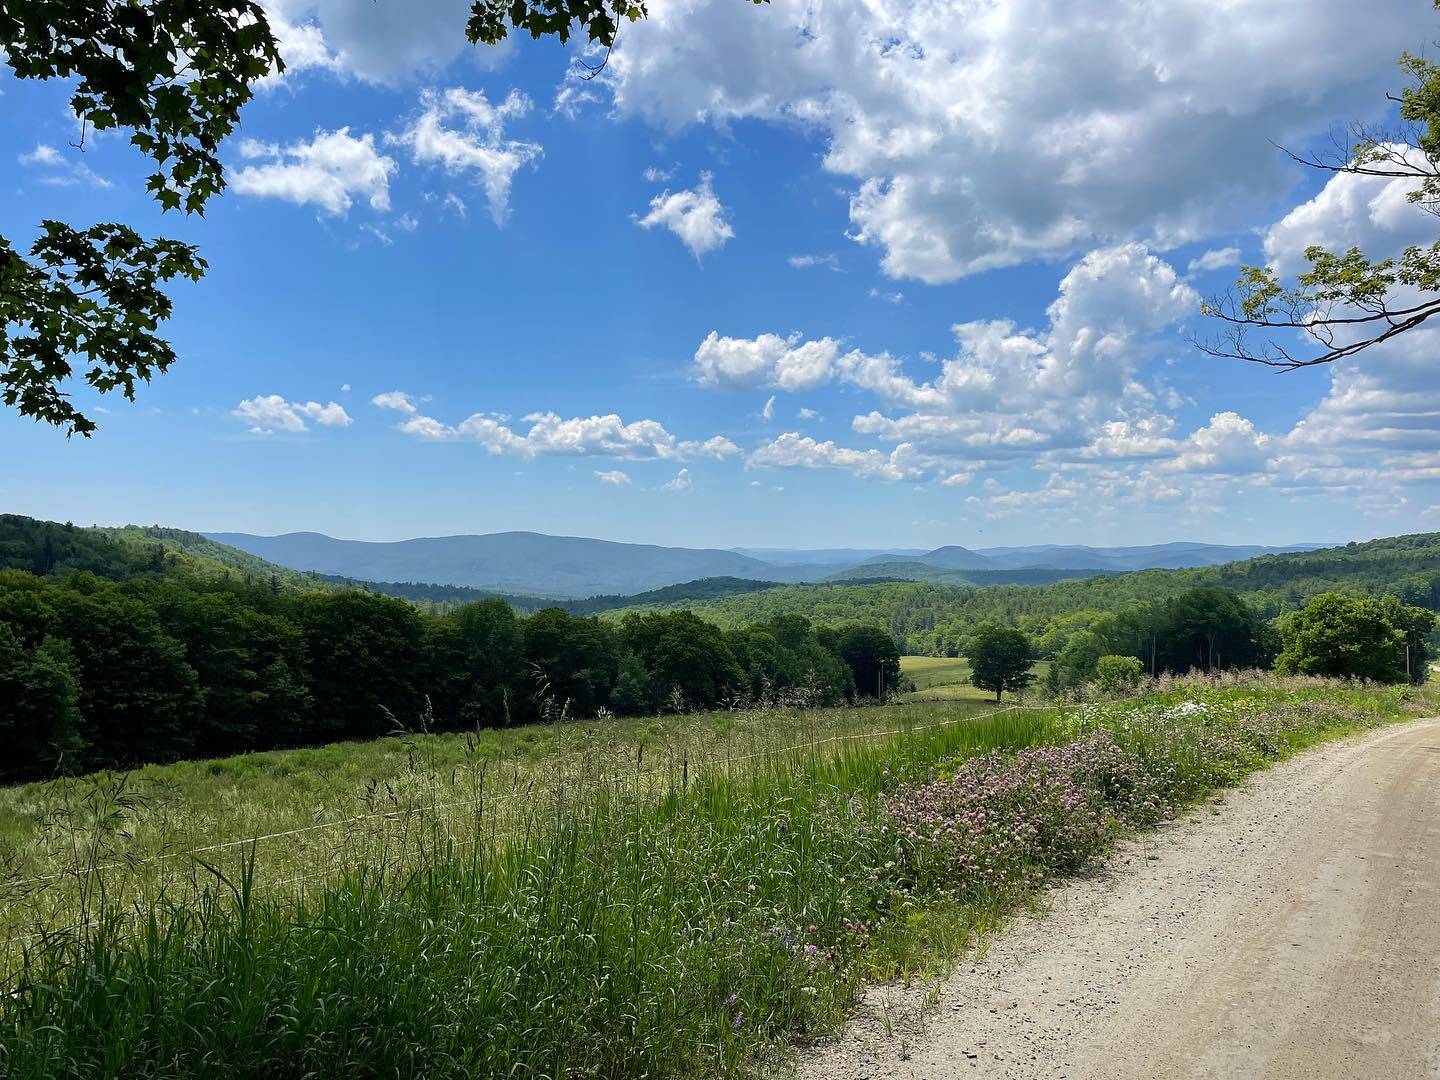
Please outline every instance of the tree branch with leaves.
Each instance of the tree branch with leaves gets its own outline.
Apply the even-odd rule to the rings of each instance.
[[[1354,247],[1340,254],[1312,245],[1303,254],[1309,267],[1287,285],[1273,266],[1243,266],[1238,281],[1225,293],[1207,300],[1202,312],[1222,325],[1216,335],[1195,342],[1206,354],[1287,370],[1319,366],[1352,357],[1407,333],[1440,314],[1440,242],[1426,246],[1412,245],[1397,257],[1376,258]],[[1398,62],[1409,83],[1389,98],[1399,109],[1395,126],[1353,124],[1332,136],[1333,150],[1330,154],[1285,152],[1296,162],[1316,171],[1408,182],[1407,200],[1429,213],[1440,217],[1440,65],[1406,52]]]

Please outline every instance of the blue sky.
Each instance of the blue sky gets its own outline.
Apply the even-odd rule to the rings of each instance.
[[[26,245],[41,217],[120,221],[198,243],[212,268],[203,282],[174,289],[176,366],[127,401],[75,391],[101,425],[88,441],[0,414],[0,506],[45,518],[269,533],[303,529],[373,539],[520,529],[702,546],[1335,541],[1437,528],[1440,394],[1430,330],[1346,367],[1283,375],[1203,357],[1191,345],[1201,297],[1233,281],[1237,262],[1271,262],[1291,273],[1306,243],[1392,248],[1433,240],[1434,223],[1386,183],[1305,174],[1269,144],[1310,145],[1335,121],[1381,118],[1397,54],[1434,36],[1433,15],[1420,2],[1239,4],[1221,21],[1207,4],[930,4],[655,2],[649,22],[628,27],[599,79],[574,79],[575,50],[519,42],[488,53],[462,45],[464,4],[286,0],[272,9],[291,70],[262,89],[224,153],[232,186],[200,219],[161,214],[143,195],[144,162],[113,134],[78,147],[66,87],[0,80],[0,234]]]

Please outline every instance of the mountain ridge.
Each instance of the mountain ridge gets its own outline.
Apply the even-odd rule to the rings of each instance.
[[[996,580],[1008,572],[1026,571],[1023,577],[1041,577],[1040,570],[1068,577],[1143,569],[1207,566],[1262,554],[1308,550],[1315,546],[1220,545],[1186,541],[1132,548],[1094,548],[1081,545],[1040,545],[1029,549],[991,548],[980,551],[949,544],[918,554],[915,549],[858,548],[778,549],[695,548],[633,543],[517,530],[387,541],[345,540],[310,530],[267,536],[238,532],[202,532],[205,537],[295,570],[375,582],[416,582],[575,599],[644,592],[706,578],[719,577],[793,583],[880,572],[934,580],[969,571]],[[758,558],[753,552],[765,552],[776,561]]]

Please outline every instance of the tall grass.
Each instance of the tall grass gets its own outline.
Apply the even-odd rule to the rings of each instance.
[[[743,1074],[773,1048],[838,1025],[860,978],[926,960],[926,932],[940,921],[963,935],[1026,900],[1040,871],[1063,871],[1102,851],[1116,836],[1154,821],[1085,771],[1097,760],[1057,749],[1103,738],[1123,760],[1129,787],[1149,785],[1166,812],[1305,742],[1400,715],[1404,692],[1190,686],[1127,703],[1007,712],[891,737],[837,742],[760,756],[740,767],[651,775],[638,753],[630,775],[551,792],[495,829],[482,824],[461,844],[440,819],[412,818],[402,849],[379,861],[364,847],[339,860],[315,888],[292,894],[259,887],[256,851],[138,904],[115,903],[101,888],[74,929],[21,942],[0,1008],[0,1071],[15,1076],[309,1076],[313,1075],[674,1077]],[[967,773],[1024,777],[1037,751],[1065,775],[1105,826],[1053,867],[1042,849],[1004,850],[1026,873],[988,885],[941,843],[901,835],[903,819],[927,786],[961,783]]]

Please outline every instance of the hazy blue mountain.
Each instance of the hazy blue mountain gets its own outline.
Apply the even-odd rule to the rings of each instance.
[[[894,556],[906,557],[924,555],[926,548],[871,548],[867,549],[845,548],[801,549],[773,548],[733,548],[738,553],[779,566],[850,566],[879,557],[887,559]]]
[[[984,555],[956,545],[948,545],[921,554],[905,557],[889,555],[878,556],[867,560],[862,564],[861,569],[877,564],[913,562],[950,570],[978,570],[1003,568],[1003,565]]]
[[[1311,549],[1312,545],[1283,548],[1185,543],[1119,548],[1056,545],[972,550],[954,544],[919,553],[914,549],[697,549],[635,544],[525,532],[423,538],[391,542],[342,540],[309,531],[269,537],[240,533],[207,533],[208,538],[293,569],[375,582],[428,583],[563,598],[626,595],[708,578],[731,578],[789,583],[880,576],[987,584],[1052,581],[1061,578],[1140,569],[1199,567],[1277,552]]]
[[[239,533],[208,533],[210,538],[292,568],[374,581],[431,583],[575,597],[643,591],[706,577],[775,578],[775,567],[735,551],[662,547],[524,532],[426,538],[389,542],[342,540],[316,533],[304,532],[268,537]],[[796,580],[793,573],[783,575],[786,580]],[[817,569],[815,577],[829,571]]]

